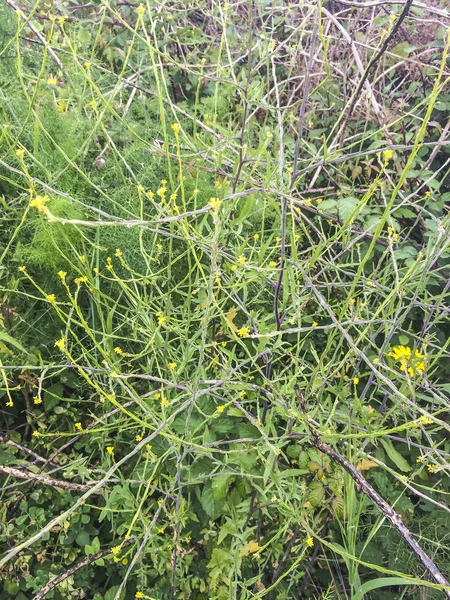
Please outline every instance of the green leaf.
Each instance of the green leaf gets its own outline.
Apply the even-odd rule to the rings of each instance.
[[[401,471],[406,472],[410,471],[411,467],[405,459],[395,448],[391,440],[380,438],[380,441],[389,457]]]
[[[0,341],[2,341],[13,346],[17,349],[26,354],[27,354],[27,352],[23,346],[16,340],[11,336],[8,334],[4,332],[0,332]]]
[[[404,585],[413,585],[416,583],[400,577],[386,577],[384,578],[380,578],[368,581],[364,583],[353,597],[353,600],[363,600],[364,596],[369,592],[376,589],[383,587],[397,586]]]

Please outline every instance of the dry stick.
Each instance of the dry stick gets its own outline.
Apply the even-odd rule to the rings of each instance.
[[[7,466],[0,466],[0,474],[9,475],[21,479],[37,482],[54,487],[71,490],[72,491],[84,493],[90,490],[92,486],[73,483],[54,479],[50,477],[28,471],[23,471]],[[95,493],[101,493],[100,491]]]
[[[415,539],[410,531],[404,524],[401,517],[378,493],[347,459],[327,444],[321,441],[317,431],[308,415],[308,411],[305,399],[300,391],[299,386],[296,384],[294,388],[300,408],[306,417],[306,423],[312,435],[312,442],[313,446],[328,456],[335,462],[341,466],[352,478],[360,489],[368,499],[372,501],[382,514],[393,526],[406,543],[408,544],[416,556],[426,569],[431,577],[437,584],[445,586],[447,589],[442,590],[446,597],[450,599],[450,584],[433,561],[423,550]]]
[[[41,600],[51,591],[63,581],[80,569],[89,565],[99,559],[111,553],[111,549],[109,548],[90,555],[89,555],[84,559],[71,567],[63,573],[53,579],[42,588],[40,592],[33,597],[33,600]],[[131,538],[124,541],[121,545],[124,547],[133,543],[135,539]]]

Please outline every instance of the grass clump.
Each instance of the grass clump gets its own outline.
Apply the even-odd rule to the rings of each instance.
[[[342,454],[401,515],[404,523],[444,574],[448,562],[446,497],[448,493],[448,273],[449,253],[447,128],[449,43],[441,8],[428,8],[435,17],[432,43],[418,43],[429,34],[424,9],[390,6],[388,11],[311,3],[270,5],[266,3],[167,3],[45,6],[26,3],[16,14],[8,7],[4,30],[12,55],[0,63],[2,91],[0,278],[3,439],[2,499],[4,508],[2,576],[5,598],[91,598],[98,600],[141,598],[244,599],[335,598],[442,597],[442,590],[345,470],[314,445],[315,435]],[[300,406],[293,386],[300,387],[306,405]]]

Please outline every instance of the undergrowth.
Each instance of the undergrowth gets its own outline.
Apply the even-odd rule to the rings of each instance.
[[[395,509],[429,555],[448,575],[449,348],[449,107],[448,12],[434,4],[427,9],[414,5],[359,91],[357,82],[394,27],[404,5],[389,4],[388,11],[335,2],[158,3],[96,2],[78,6],[23,2],[17,11],[10,1],[2,7],[0,183],[2,195],[0,242],[2,405],[2,598],[86,598],[95,600],[191,598],[197,600],[323,598],[442,598],[442,594],[398,534],[342,468],[311,445],[310,419],[322,440],[339,450]],[[306,399],[308,418],[296,401],[296,383]],[[45,585],[63,573],[62,583],[46,591]],[[67,570],[87,557],[87,562],[72,573]]]

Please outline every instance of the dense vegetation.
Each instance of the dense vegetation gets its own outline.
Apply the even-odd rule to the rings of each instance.
[[[87,3],[2,0],[0,10],[1,204],[0,213],[1,519],[0,598],[23,600],[34,598],[244,600],[443,598],[445,592],[353,476],[318,446],[319,439],[344,457],[401,517],[408,530],[444,576],[450,577],[449,502],[450,247],[449,16],[445,0],[382,3],[323,0],[148,2],[92,1]]]

